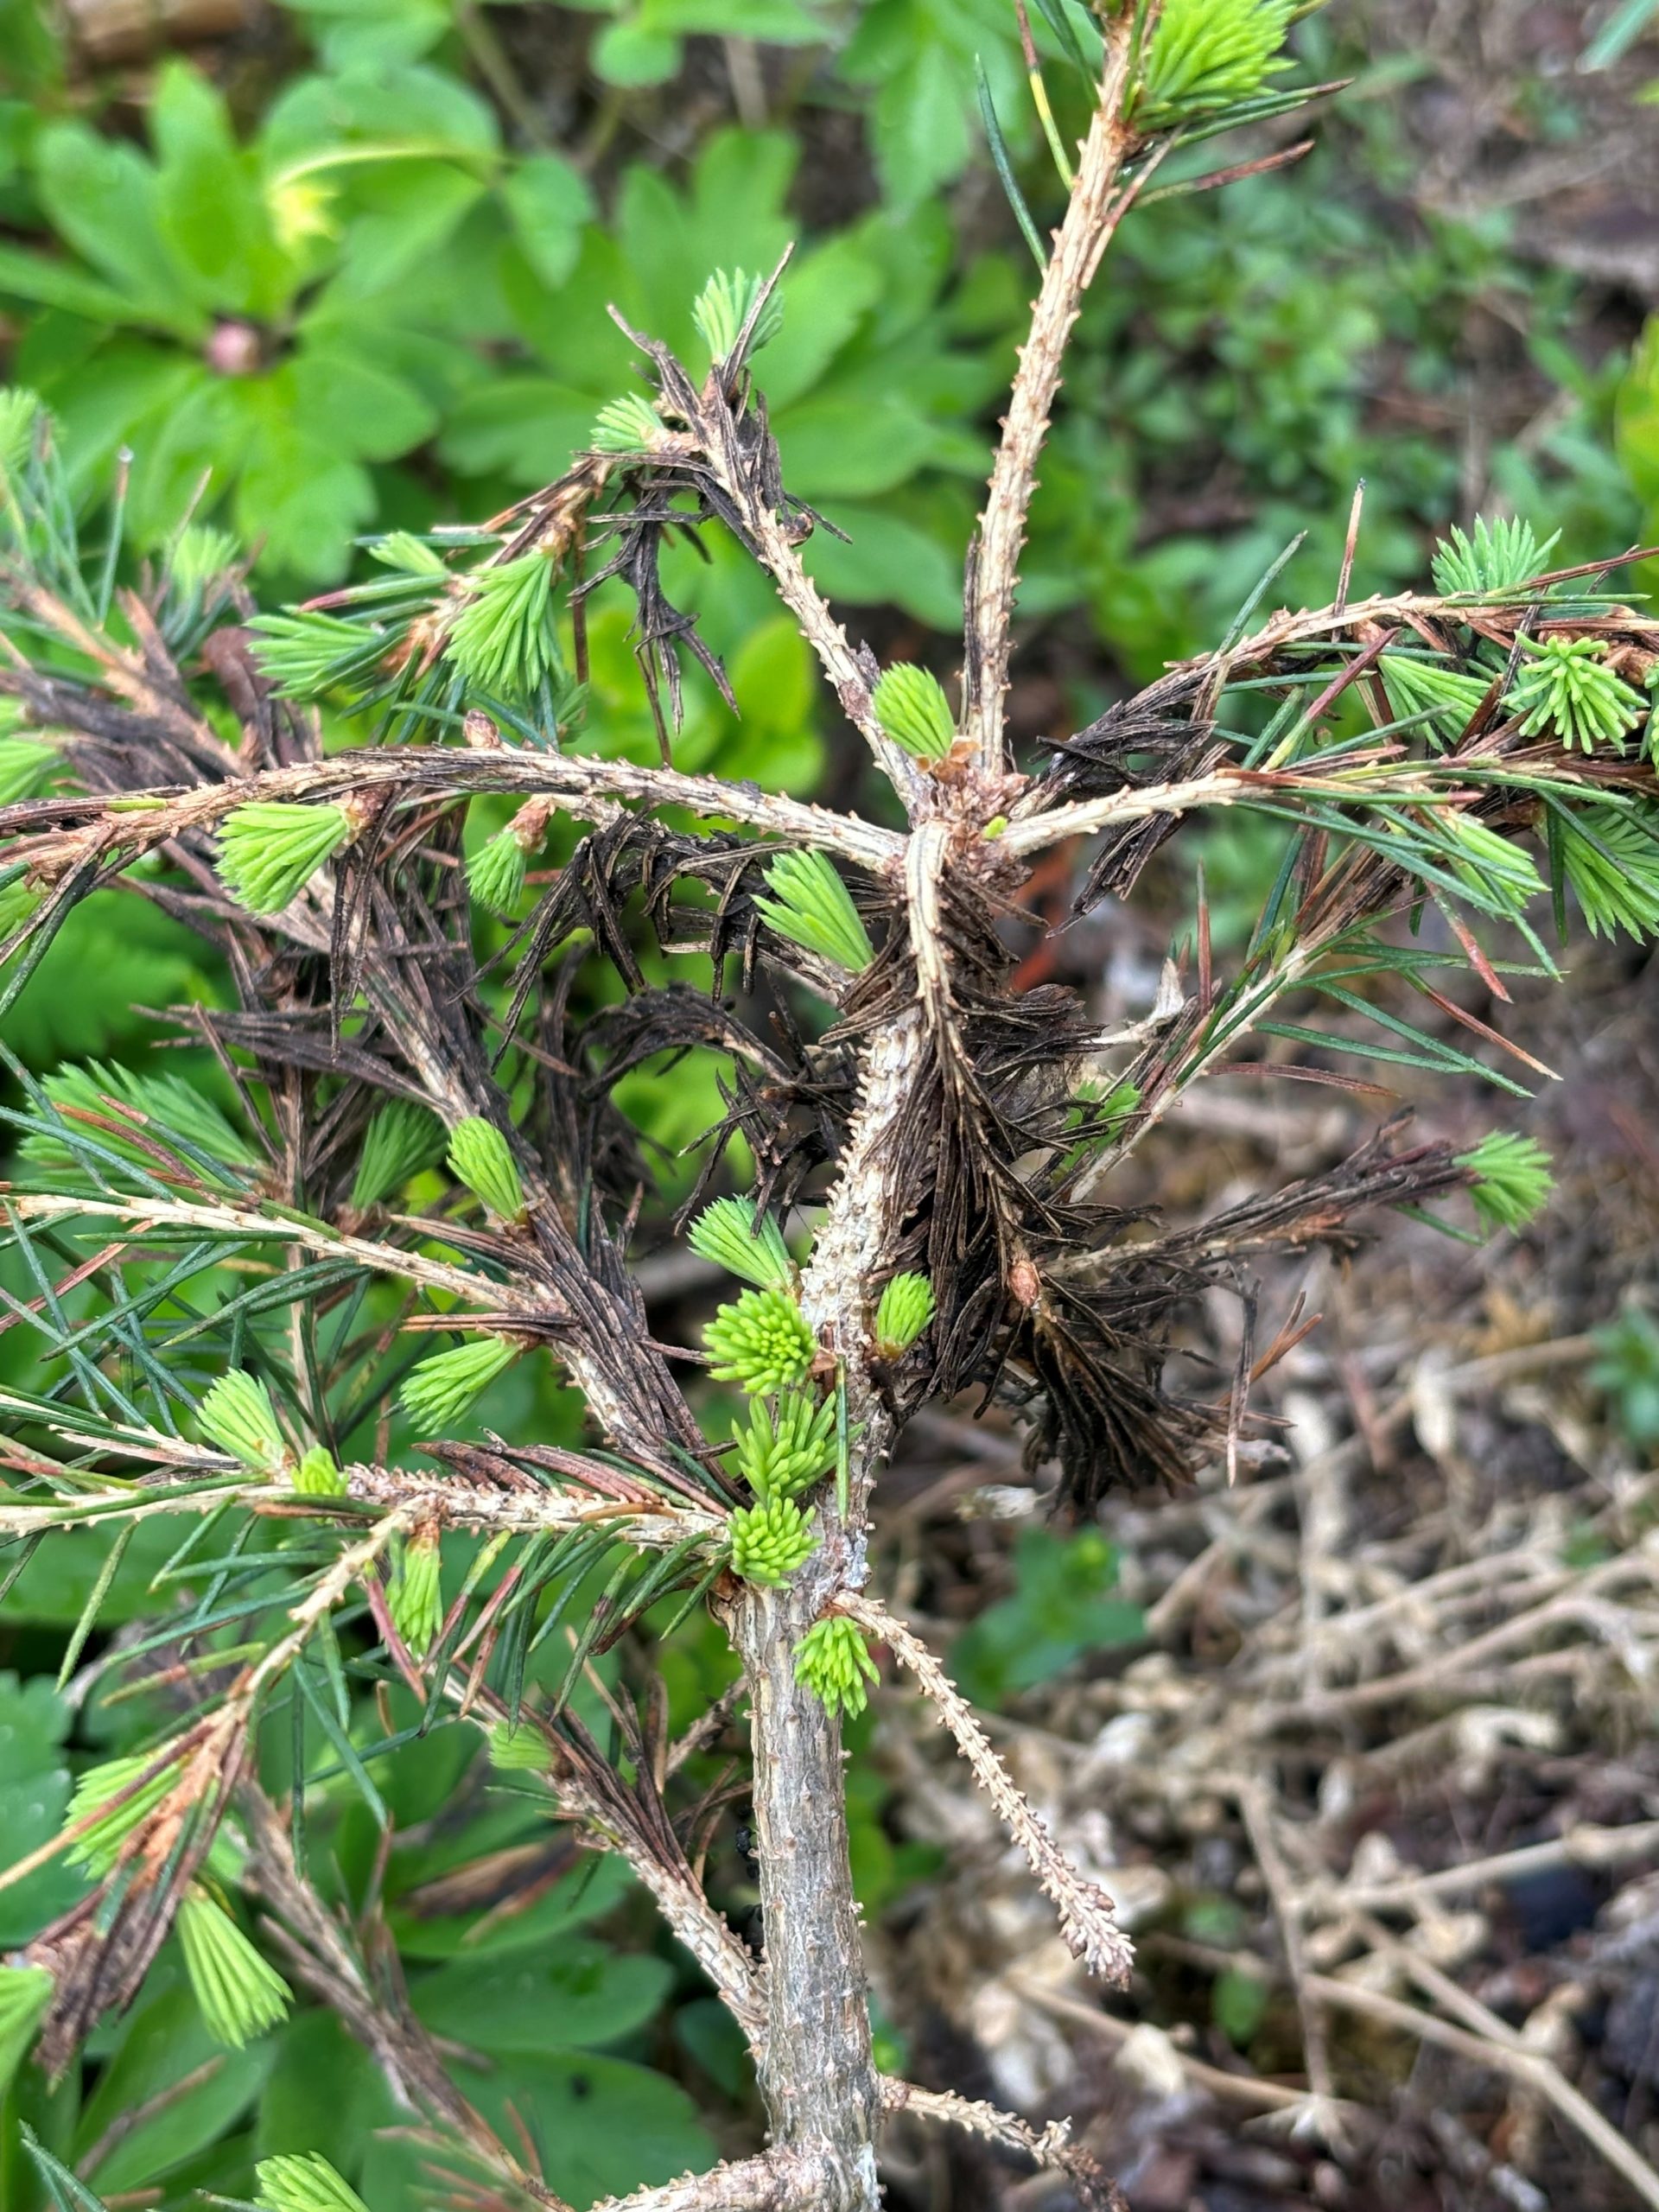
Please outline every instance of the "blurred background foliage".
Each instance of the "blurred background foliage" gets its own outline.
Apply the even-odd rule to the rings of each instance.
[[[56,410],[89,529],[119,499],[133,546],[154,552],[194,517],[244,537],[266,601],[321,592],[357,573],[362,533],[484,518],[560,473],[632,371],[607,305],[674,346],[690,343],[690,302],[716,265],[767,268],[792,240],[785,327],[763,365],[790,485],[848,535],[815,537],[808,559],[878,648],[952,668],[961,565],[1033,273],[986,153],[979,73],[1039,226],[1057,219],[1060,197],[1032,114],[1014,10],[996,0],[178,0],[142,10],[112,0],[0,0],[0,340],[5,379],[35,387]],[[1013,721],[1022,740],[1065,733],[1125,685],[1214,639],[1274,556],[1306,532],[1277,590],[1327,598],[1358,479],[1368,486],[1357,590],[1414,582],[1447,521],[1515,509],[1579,560],[1659,532],[1659,268],[1630,162],[1649,89],[1641,8],[1462,10],[1522,29],[1494,62],[1455,9],[1340,0],[1297,30],[1305,70],[1336,80],[1306,160],[1196,199],[1173,169],[1125,232],[1084,314],[1033,522]],[[397,1743],[409,1720],[341,1677],[306,1797],[308,1863],[341,1910],[391,1928],[416,2013],[461,2049],[460,2079],[492,2118],[511,2104],[543,2147],[549,2182],[576,2203],[706,2162],[754,2121],[746,2060],[733,2031],[616,1866],[569,1857],[521,1777],[493,1775],[463,1731]],[[200,2187],[246,2196],[257,2156],[321,2149],[382,2212],[412,2202],[420,2162],[366,2056],[315,2009],[243,2053],[213,2046],[175,1961],[54,2093],[26,2072],[6,2090],[0,2209],[39,2201],[15,2122],[22,2116],[98,2191],[170,2206]],[[0,1789],[8,1861],[56,1830],[77,1770],[140,1740],[157,1718],[149,1697],[107,1697],[96,1663],[107,1639],[213,1580],[148,1522],[119,1556],[90,1534],[29,1562],[6,1592],[0,1652]],[[808,657],[760,578],[718,547],[671,580],[729,664],[741,719],[696,681],[676,759],[804,793],[856,777]],[[156,1008],[221,990],[189,936],[136,899],[101,894],[79,908],[7,1029],[25,1063],[154,1057]],[[1103,1538],[1030,1533],[952,1656],[973,1694],[993,1705],[1138,1633]],[[628,607],[595,607],[586,741],[650,757],[656,743],[628,643]],[[868,1916],[877,1920],[934,1861],[890,1828],[880,1774],[854,1763],[855,1861]],[[665,1161],[716,1115],[713,1073],[693,1062],[668,1085],[643,1071],[625,1096]],[[1608,1337],[1600,1381],[1633,1433],[1653,1433],[1653,1325],[1637,1313]],[[728,1684],[730,1657],[706,1623],[681,1628],[661,1656],[677,1726]],[[574,1435],[580,1409],[519,1370],[480,1402],[478,1424]],[[1219,942],[1272,859],[1230,832],[1208,854]],[[60,1866],[0,1896],[0,1943],[17,1942],[80,1891]],[[741,1923],[754,1901],[741,1835],[728,1824],[712,1846],[712,1889]],[[278,1731],[264,1746],[267,1784],[286,1789],[292,1746]],[[105,1577],[99,1637],[81,1650],[73,1624]],[[0,1336],[0,1373],[27,1377],[22,1331]],[[1039,46],[1057,52],[1057,1],[1032,10]]]

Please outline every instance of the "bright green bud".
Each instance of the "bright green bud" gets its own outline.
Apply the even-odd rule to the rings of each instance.
[[[475,1116],[461,1120],[451,1132],[448,1158],[451,1171],[480,1199],[492,1215],[505,1224],[521,1220],[527,1209],[518,1170],[507,1140],[492,1122]]]
[[[629,394],[607,404],[601,410],[590,435],[590,446],[594,451],[614,454],[649,453],[664,435],[664,425],[652,406],[639,394]]]
[[[734,1303],[721,1305],[704,1332],[704,1342],[714,1360],[709,1370],[714,1380],[737,1382],[750,1395],[773,1393],[805,1382],[817,1350],[812,1332],[792,1300],[776,1290],[745,1291]]]
[[[807,1516],[789,1498],[774,1497],[750,1507],[741,1507],[732,1511],[728,1522],[733,1570],[742,1578],[758,1585],[776,1586],[798,1569],[810,1554],[816,1541]]]
[[[906,1272],[894,1275],[884,1287],[878,1306],[874,1331],[877,1354],[884,1359],[893,1360],[915,1344],[934,1319],[935,1300],[930,1279],[919,1272]]]
[[[818,1620],[796,1646],[796,1679],[817,1695],[831,1716],[839,1713],[853,1718],[863,1711],[868,1702],[868,1684],[879,1679],[878,1669],[855,1624],[842,1616],[832,1616]]]
[[[38,2027],[50,2005],[54,1992],[54,1978],[46,1968],[36,1967],[0,1966],[0,2098],[32,2045]]]
[[[262,673],[283,696],[295,699],[315,699],[344,684],[372,681],[391,647],[390,635],[378,628],[314,611],[255,616],[248,626],[254,633],[254,657]]]
[[[1456,1164],[1476,1178],[1470,1194],[1478,1214],[1490,1228],[1516,1229],[1526,1224],[1546,1203],[1553,1188],[1550,1154],[1537,1141],[1516,1134],[1494,1134],[1483,1140],[1472,1151],[1457,1157]]]
[[[441,554],[434,547],[408,531],[396,531],[369,544],[365,549],[376,562],[399,573],[426,577],[441,577],[447,574],[446,564]]]
[[[1541,544],[1529,524],[1517,518],[1491,521],[1478,516],[1469,535],[1455,525],[1437,548],[1431,567],[1435,589],[1444,596],[1478,598],[1510,595],[1528,586],[1541,571],[1560,536],[1559,531]]]
[[[111,1869],[125,1840],[167,1797],[180,1780],[181,1760],[164,1758],[158,1751],[120,1758],[86,1770],[78,1779],[66,1815],[65,1827],[69,1829],[103,1808],[102,1815],[79,1834],[65,1853],[67,1864],[83,1868],[100,1878]]]
[[[486,1333],[472,1338],[455,1348],[430,1356],[418,1363],[404,1380],[399,1395],[404,1408],[423,1427],[438,1430],[461,1419],[484,1389],[518,1358],[523,1347],[510,1338]]]
[[[0,737],[0,804],[8,804],[29,797],[41,785],[57,758],[54,748],[25,738]]]
[[[846,888],[828,859],[817,851],[806,850],[781,855],[766,870],[766,881],[774,897],[756,899],[756,909],[780,936],[855,973],[862,973],[874,957],[866,928]]]
[[[435,1116],[412,1100],[393,1099],[376,1111],[368,1124],[350,1195],[350,1206],[359,1214],[389,1198],[416,1174],[436,1164],[445,1152],[444,1131]]]
[[[833,1397],[820,1403],[805,1392],[791,1389],[779,1396],[774,1412],[760,1401],[751,1408],[747,1427],[734,1427],[737,1466],[758,1499],[797,1497],[834,1467],[837,1460],[836,1408]]]
[[[315,2152],[288,2154],[261,2160],[256,2167],[256,2203],[265,2212],[369,2212],[365,2202],[323,2156]]]
[[[23,473],[41,441],[43,408],[36,393],[22,386],[0,387],[0,513],[7,505],[5,478]]]
[[[713,1201],[690,1226],[688,1241],[696,1254],[744,1280],[765,1289],[788,1290],[796,1281],[796,1272],[779,1225],[769,1213],[759,1213],[752,1200],[728,1196]]]
[[[441,1545],[437,1529],[429,1527],[416,1530],[404,1543],[395,1563],[387,1596],[391,1623],[412,1656],[418,1659],[424,1656],[439,1633],[443,1616],[441,1585]]]
[[[230,533],[208,524],[190,524],[180,535],[167,562],[168,582],[176,590],[186,593],[200,591],[237,566],[240,552],[236,540]]]
[[[287,2014],[292,1994],[281,1975],[270,1965],[222,1906],[200,1885],[192,1884],[181,1902],[176,1922],[189,1980],[205,2023],[216,2041],[238,2050],[282,2022]]]
[[[447,655],[468,685],[492,696],[532,702],[544,682],[562,671],[553,609],[553,562],[548,552],[535,549],[512,560],[473,571],[467,580],[469,595],[449,629]]]
[[[932,761],[948,754],[957,737],[955,721],[944,688],[930,671],[914,664],[900,663],[889,667],[880,677],[873,691],[873,702],[878,720],[887,735],[913,757]]]
[[[200,1426],[212,1442],[253,1470],[271,1476],[286,1474],[293,1465],[293,1453],[282,1431],[266,1385],[245,1371],[232,1370],[213,1385],[197,1410]]]
[[[238,808],[227,817],[221,830],[218,874],[228,893],[251,913],[274,915],[288,906],[326,862],[350,840],[352,820],[340,806],[262,801]]]
[[[539,1730],[528,1725],[516,1726],[505,1720],[493,1723],[487,1733],[488,1757],[491,1765],[503,1771],[540,1771],[547,1768],[550,1756],[549,1748]]]
[[[319,1497],[340,1497],[346,1495],[348,1487],[346,1477],[327,1449],[321,1445],[312,1446],[301,1458],[293,1478],[293,1488],[299,1494]]]
[[[1609,805],[1595,805],[1558,815],[1551,826],[1552,855],[1572,889],[1592,935],[1611,937],[1622,929],[1639,943],[1659,934],[1659,850],[1639,815]]]
[[[249,1170],[257,1164],[258,1154],[211,1099],[185,1078],[170,1073],[136,1071],[94,1061],[83,1064],[67,1063],[45,1078],[42,1087],[48,1100],[64,1119],[66,1130],[80,1135],[101,1154],[115,1154],[154,1173],[162,1166],[155,1147],[176,1152],[175,1139],[192,1151],[175,1154],[197,1174],[207,1173],[191,1154],[200,1153],[228,1166]],[[19,1149],[33,1164],[58,1172],[73,1172],[79,1164],[66,1134],[42,1128],[28,1133]],[[100,1158],[93,1164],[100,1173],[110,1173],[109,1161]]]
[[[708,281],[692,308],[693,321],[709,351],[711,363],[724,363],[735,347],[742,326],[765,280],[740,270],[717,270]],[[759,316],[748,349],[750,355],[758,352],[780,332],[783,321],[783,302],[775,287]]]
[[[474,902],[499,918],[510,918],[523,893],[527,871],[527,854],[509,825],[482,844],[469,859],[467,868],[468,889]]]
[[[1458,848],[1459,856],[1452,861],[1459,874],[1476,891],[1496,901],[1500,899],[1517,912],[1543,888],[1541,880],[1530,857],[1515,843],[1465,813],[1446,813],[1436,824]]]
[[[1648,713],[1647,702],[1606,664],[1599,639],[1552,636],[1539,641],[1522,638],[1522,649],[1534,658],[1520,670],[1504,702],[1508,711],[1522,715],[1521,734],[1529,737],[1550,733],[1570,750],[1576,744],[1587,754],[1604,743],[1623,755],[1624,734]]]
[[[1432,715],[1431,729],[1440,735],[1457,738],[1468,725],[1490,690],[1490,679],[1464,673],[1439,661],[1393,652],[1382,654],[1379,666],[1390,711],[1402,721],[1422,713]]]
[[[1135,119],[1143,130],[1161,129],[1225,111],[1259,94],[1273,74],[1288,65],[1279,53],[1296,10],[1295,0],[1166,0],[1147,54]]]

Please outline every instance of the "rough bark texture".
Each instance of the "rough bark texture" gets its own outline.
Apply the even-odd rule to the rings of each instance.
[[[1067,344],[1085,291],[1128,199],[1118,192],[1121,168],[1134,136],[1122,117],[1133,38],[1133,10],[1107,33],[1106,58],[1096,109],[1084,145],[1065,217],[1054,238],[996,454],[969,584],[966,645],[967,729],[981,768],[997,772],[1002,766],[1002,729],[1018,568],[1039,458],[1046,435]]]
[[[766,1934],[769,2026],[760,2072],[774,2145],[823,2155],[829,2177],[819,2202],[824,2212],[876,2212],[880,2202],[874,2141],[879,2093],[872,2057],[860,1926],[850,1878],[839,1725],[795,1678],[794,1647],[816,1617],[817,1598],[809,1591],[791,1588],[745,1590],[734,1626],[751,1689],[754,1827]]]

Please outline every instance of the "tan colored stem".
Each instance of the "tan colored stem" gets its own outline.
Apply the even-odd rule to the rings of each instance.
[[[1046,436],[1066,349],[1084,295],[1131,196],[1118,188],[1122,167],[1135,135],[1124,119],[1134,10],[1127,10],[1105,27],[1105,60],[1095,115],[1083,145],[1065,218],[1055,237],[1014,384],[980,524],[967,613],[967,730],[981,769],[995,772],[1001,770],[1003,714],[1018,569],[1041,449]]]

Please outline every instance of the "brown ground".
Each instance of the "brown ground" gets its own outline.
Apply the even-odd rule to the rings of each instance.
[[[1138,2212],[1269,2212],[1269,2207],[1608,2209],[1659,2199],[1659,1770],[1650,1714],[1659,1645],[1659,1478],[1622,1439],[1586,1377],[1597,1329],[1628,1295],[1653,1297],[1659,1147],[1653,1129],[1659,982],[1653,968],[1592,946],[1575,956],[1567,988],[1537,987],[1508,1021],[1563,1077],[1522,1109],[1471,1086],[1424,1094],[1424,1128],[1465,1142],[1489,1125],[1522,1125],[1550,1143],[1562,1171],[1556,1199],[1535,1229],[1474,1249],[1394,1220],[1346,1276],[1319,1261],[1270,1285],[1262,1335],[1301,1290],[1325,1323],[1262,1387],[1255,1406],[1285,1423],[1230,1491],[1217,1468],[1185,1495],[1109,1504],[1124,1591],[1147,1607],[1150,1635],[1015,1701],[997,1728],[1001,1746],[1035,1800],[1120,1900],[1140,1947],[1136,1985],[1121,1999],[1088,1987],[925,1712],[891,1704],[874,1753],[897,1785],[896,1827],[951,1845],[960,1870],[880,1934],[884,1985],[925,2078],[1049,2116],[1072,2112]],[[1192,1103],[1141,1167],[1146,1189],[1179,1217],[1339,1158],[1367,1125],[1344,1099],[1298,1085],[1234,1083]],[[1006,1585],[1006,1549],[971,1510],[983,1485],[1024,1483],[1012,1440],[999,1457],[939,1426],[890,1509],[902,1599],[940,1641]],[[899,2202],[931,2209],[1065,2204],[1065,2190],[918,2139]],[[1121,918],[1100,925],[1108,1020],[1131,1018],[1160,943]],[[1265,1986],[1262,2023],[1241,2053],[1210,2019],[1218,1975],[1244,1972]],[[1224,1360],[1232,1319],[1220,1302],[1205,1321]]]

